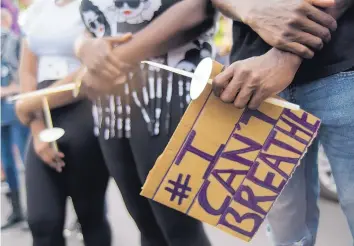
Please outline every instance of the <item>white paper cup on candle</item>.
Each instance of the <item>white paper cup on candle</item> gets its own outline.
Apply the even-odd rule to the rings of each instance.
[[[213,68],[213,60],[210,58],[205,58],[200,62],[195,70],[194,75],[191,82],[190,95],[192,100],[194,100],[198,98],[203,91],[207,84],[212,74]]]
[[[39,139],[43,142],[48,142],[46,143],[54,142],[61,138],[65,133],[64,129],[60,128],[48,128],[40,132],[39,137]]]

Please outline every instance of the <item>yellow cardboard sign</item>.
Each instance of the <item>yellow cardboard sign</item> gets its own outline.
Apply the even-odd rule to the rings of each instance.
[[[273,204],[297,166],[300,160],[315,137],[320,125],[319,119],[301,110],[293,111],[266,103],[262,104],[258,110],[238,110],[231,104],[225,104],[211,92],[211,86],[207,85],[201,96],[191,103],[166,148],[149,174],[141,193],[144,196],[216,227],[246,241],[250,241],[256,233]]]

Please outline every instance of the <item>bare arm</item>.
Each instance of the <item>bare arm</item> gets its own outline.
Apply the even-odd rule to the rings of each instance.
[[[113,50],[112,58],[108,59],[113,61],[118,59],[126,63],[134,64],[148,58],[158,56],[164,54],[171,49],[186,43],[194,39],[211,27],[214,19],[214,9],[208,10],[208,6],[209,0],[184,0],[177,3],[172,6],[143,29],[133,35],[133,38],[128,42],[122,43]],[[98,48],[103,46],[103,44],[94,39],[85,37],[81,42],[77,42],[77,55],[85,65],[88,65],[88,70],[94,70],[99,76],[107,65],[103,60],[95,63],[99,66],[92,66],[96,68],[91,68],[89,60],[93,60],[93,57],[108,56],[108,54],[102,54],[104,48]],[[113,66],[119,67],[118,62],[112,62]],[[99,54],[94,54],[97,47]],[[91,57],[87,54],[90,53]]]
[[[242,20],[242,16],[246,15],[242,13],[246,12],[245,11],[244,4],[240,4],[241,1],[223,0],[211,0],[213,4],[222,14],[231,19],[235,21],[243,22]]]
[[[249,0],[245,1],[231,0],[212,0],[215,6],[223,13],[235,20],[240,20],[252,29],[267,43],[271,46],[286,51],[291,52],[306,59],[311,59],[315,52],[323,48],[324,43],[329,42],[331,38],[331,31],[335,31],[337,27],[336,21],[332,16],[318,8],[326,8],[334,6],[334,0],[266,0]]]
[[[20,87],[16,82],[12,81],[11,82],[9,86],[7,86],[1,87],[1,98],[15,94],[20,92]]]
[[[333,7],[329,7],[323,10],[332,16],[337,20],[351,7],[353,6],[354,2],[354,0],[333,0],[335,1],[335,5]],[[286,52],[278,50],[276,48],[272,48],[280,55],[287,57],[287,60],[291,63],[296,67],[297,67],[296,71],[297,71],[301,64],[303,60],[303,59],[298,56],[291,53]]]
[[[29,49],[26,41],[23,41],[20,63],[19,75],[21,87],[21,90],[23,93],[33,91],[37,89],[37,58],[35,54]],[[42,97],[35,97],[16,101],[16,112],[19,119],[23,124],[27,124],[31,121],[34,114],[38,111],[42,110]],[[67,91],[65,92],[61,92],[56,94],[52,94],[47,97],[50,107],[51,108],[55,108],[63,106],[74,102],[81,98],[74,98],[71,91]],[[55,82],[49,87],[53,87],[65,84],[72,83],[76,77],[78,73],[78,71],[72,73],[63,79]]]
[[[37,89],[37,71],[38,63],[36,55],[29,49],[27,41],[24,39],[22,42],[21,49],[21,53],[19,69],[19,77],[21,89],[22,94],[23,93],[33,91]]]
[[[110,42],[105,38],[83,40],[77,47],[77,55],[88,70],[83,80],[83,88],[90,99],[100,94],[106,94],[116,89],[117,84],[126,81],[126,71],[134,68],[140,61],[163,54],[172,48],[177,47],[192,40],[207,29],[212,27],[214,9],[209,10],[209,0],[182,0],[172,6],[148,25],[131,38],[125,35],[120,37],[110,38]],[[114,50],[111,43],[115,43]]]
[[[117,48],[119,50],[118,54],[126,58],[128,63],[135,63],[148,58],[164,54],[171,49],[177,47],[194,39],[211,27],[214,19],[212,13],[210,16],[207,10],[209,1],[205,0],[184,0],[174,5],[166,11],[146,27],[134,35],[133,39]]]
[[[16,102],[16,113],[20,121],[24,124],[28,124],[31,120],[35,113],[39,111],[43,108],[42,96],[38,96],[19,100]],[[75,98],[73,96],[73,91],[64,91],[54,94],[50,94],[46,96],[49,105],[51,109],[58,108],[72,103],[78,101],[82,99],[82,94]],[[55,87],[73,82],[79,72],[77,71],[72,73],[65,78],[57,81],[49,87]]]
[[[243,60],[237,61],[232,64],[216,77],[213,82],[213,86],[215,94],[220,97],[222,101],[230,103],[232,102],[237,108],[243,108],[247,106],[252,109],[256,109],[267,98],[277,94],[287,88],[294,78],[302,62],[302,58],[292,53],[280,50],[276,48],[273,48],[263,55],[253,57]],[[340,9],[339,4],[334,13],[336,13],[336,18],[340,18],[340,14],[345,12],[344,8]],[[348,9],[350,5],[347,5],[346,9]],[[340,1],[348,1],[346,0],[337,0]]]

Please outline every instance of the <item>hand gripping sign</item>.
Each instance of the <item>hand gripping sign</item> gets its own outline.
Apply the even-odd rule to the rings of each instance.
[[[257,110],[237,109],[231,104],[226,104],[212,94],[212,87],[208,82],[218,73],[222,71],[222,66],[208,58],[200,63],[194,74],[184,74],[192,78],[191,94],[194,99],[191,103],[167,146],[150,172],[140,194],[144,196],[216,227],[246,241],[250,241],[255,235],[278,196],[281,192],[316,135],[320,125],[320,120],[306,112],[300,110],[297,106],[277,98],[267,99]]]

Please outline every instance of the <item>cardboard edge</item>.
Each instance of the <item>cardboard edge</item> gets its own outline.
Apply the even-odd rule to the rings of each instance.
[[[159,187],[172,163],[179,151],[179,149],[172,150],[170,146],[182,146],[186,138],[193,127],[199,115],[194,112],[202,112],[203,108],[208,101],[209,95],[210,95],[211,87],[209,89],[205,89],[200,97],[189,105],[185,113],[178,124],[176,129],[169,141],[165,149],[161,155],[157,159],[154,166],[150,171],[142,188],[140,195],[152,199],[156,191]],[[182,122],[191,122],[188,124],[182,124]],[[148,188],[146,184],[149,184]]]
[[[319,118],[315,117],[318,121],[320,121],[319,125],[311,140],[309,142],[303,153],[300,157],[298,162],[295,166],[289,177],[289,178],[284,187],[272,204],[269,209],[269,210],[265,216],[263,221],[262,224],[264,223],[264,222],[267,218],[269,213],[272,209],[274,205],[283,191],[285,187],[288,183],[292,177],[296,170],[301,164],[301,161],[307,153],[308,150],[311,145],[316,138],[321,125],[321,121]],[[248,241],[246,242],[251,242],[254,238],[258,232],[260,228],[258,228],[253,237]],[[305,110],[304,112],[306,112]]]

